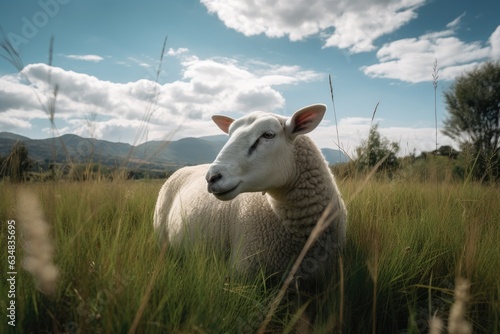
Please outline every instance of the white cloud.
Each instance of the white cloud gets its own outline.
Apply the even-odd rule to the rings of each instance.
[[[195,56],[187,56],[181,63],[184,68],[183,80],[175,82],[162,86],[162,93],[159,100],[159,104],[169,108],[173,114],[179,115],[183,114],[192,119],[201,118],[208,118],[208,114],[235,112],[245,112],[258,109],[267,110],[273,110],[283,107],[285,98],[274,88],[277,86],[295,84],[321,79],[321,75],[313,71],[303,70],[299,67],[291,67],[252,61],[245,63],[229,58],[199,59]]]
[[[376,39],[384,35],[392,33],[413,19],[417,17],[416,8],[421,4],[417,3],[409,6],[404,2],[396,2],[386,7],[377,5],[370,6],[365,10],[354,11],[345,13],[339,18],[335,26],[335,32],[325,41],[325,47],[335,46],[340,48],[347,49],[353,53],[365,52],[374,50],[375,46],[373,44]]]
[[[26,85],[20,85],[19,82],[22,78],[18,76],[6,75],[0,78],[0,113],[3,112],[14,109],[23,110],[31,110],[39,108],[39,102],[37,99],[36,91],[33,87]]]
[[[293,41],[301,40],[312,35],[319,34],[325,39],[324,47],[337,47],[348,50],[353,53],[370,51],[375,48],[373,43],[377,38],[395,31],[417,16],[416,10],[425,3],[425,0],[341,0],[337,1],[321,0],[302,1],[296,0],[272,0],[255,0],[243,1],[221,0],[201,0],[210,13],[217,14],[218,18],[227,26],[247,36],[263,34],[269,37],[282,37],[288,35],[289,39]]]
[[[383,46],[376,52],[380,63],[360,68],[364,73],[371,77],[395,79],[412,83],[432,81],[432,65],[435,59],[438,59],[439,80],[453,80],[459,75],[471,69],[479,63],[500,53],[500,25],[491,36],[487,46],[479,42],[465,42],[457,38],[453,29],[457,27],[463,14],[447,25],[448,29],[442,31],[425,34],[416,38],[408,38],[394,41]]]
[[[217,127],[207,126],[210,114],[227,113],[236,116],[256,109],[272,111],[284,107],[284,99],[277,87],[313,81],[323,77],[318,73],[295,66],[284,66],[255,61],[244,61],[228,58],[201,59],[191,55],[181,56],[182,78],[176,81],[161,85],[151,80],[142,80],[126,83],[117,83],[101,80],[96,77],[42,64],[27,65],[22,72],[30,81],[31,85],[26,84],[22,75],[4,76],[0,78],[0,131],[14,131],[26,128],[36,120],[48,122],[43,107],[47,105],[49,97],[53,95],[54,84],[58,85],[55,117],[61,133],[69,132],[85,136],[92,134],[98,138],[134,142],[138,132],[148,129],[148,139],[158,139],[181,128],[177,136],[213,134],[218,133]],[[50,70],[52,86],[48,86],[47,79]]]
[[[492,34],[489,39],[489,42],[491,46],[491,58],[494,59],[500,59],[500,26],[498,26],[494,32]]]
[[[66,55],[67,58],[78,60],[93,62],[99,62],[103,60],[104,60],[104,58],[100,56],[96,55]]]
[[[135,57],[127,57],[126,61],[116,62],[120,65],[128,67],[133,67],[138,66],[144,69],[148,74],[150,79],[156,78],[156,70],[159,64],[159,60],[151,57],[147,55],[139,55]]]
[[[34,113],[28,113],[24,112],[25,116],[21,118],[18,112],[14,112],[10,111],[11,112],[5,112],[1,113],[2,117],[0,119],[0,129],[31,129],[31,124],[29,120],[33,118]]]
[[[185,53],[189,52],[189,49],[185,48],[180,48],[176,49],[170,48],[167,53],[170,56],[178,56]]]
[[[146,140],[175,139],[191,136],[196,137],[221,133],[219,129],[210,122],[209,114],[222,113],[238,117],[249,111],[258,109],[272,111],[283,107],[284,99],[277,89],[282,85],[296,84],[318,79],[320,74],[293,66],[283,66],[253,61],[245,63],[229,58],[205,59],[189,56],[182,61],[183,75],[181,80],[162,85],[149,80],[141,80],[124,84],[104,81],[92,76],[52,67],[52,82],[59,85],[55,117],[59,129],[58,134],[73,133],[81,136],[133,143],[139,143]],[[49,66],[42,64],[32,64],[22,70],[37,88],[28,87],[19,76],[0,76],[0,131],[13,131],[29,136],[43,123],[46,129],[45,136],[50,136],[49,122],[34,92],[39,95],[40,101],[45,104],[53,89],[46,82]],[[431,127],[385,127],[380,119],[381,123],[379,129],[381,134],[400,144],[402,154],[432,150],[435,146],[435,129]],[[339,119],[340,146],[353,157],[356,148],[368,135],[371,118],[352,117]],[[336,148],[336,130],[329,120],[325,120],[311,135],[320,147]],[[439,145],[451,144],[451,140],[439,134]],[[159,93],[157,102],[153,104],[155,90]]]
[[[455,19],[447,24],[446,27],[450,29],[457,29],[459,26],[462,19],[466,14],[466,12],[465,12],[459,16]]]

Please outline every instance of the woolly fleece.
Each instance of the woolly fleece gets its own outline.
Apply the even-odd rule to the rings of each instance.
[[[316,290],[330,277],[337,264],[338,251],[345,245],[347,212],[333,176],[322,154],[310,138],[305,135],[299,135],[293,143],[295,166],[293,175],[278,193],[273,193],[274,197],[266,193],[242,193],[230,201],[220,201],[207,192],[207,183],[205,176],[210,165],[202,165],[182,168],[173,174],[161,188],[154,213],[154,228],[162,236],[167,236],[171,244],[177,244],[196,235],[228,256],[237,273],[254,274],[263,269],[267,276],[271,276],[281,279],[302,249],[312,229],[329,203],[333,202],[334,211],[329,216],[333,221],[320,237],[306,256],[296,276],[297,282],[307,290]]]

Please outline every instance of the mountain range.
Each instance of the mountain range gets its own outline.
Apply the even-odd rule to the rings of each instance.
[[[70,161],[77,163],[99,162],[104,165],[113,166],[126,166],[131,168],[150,169],[176,169],[182,166],[199,164],[212,162],[229,137],[225,135],[210,136],[195,138],[184,138],[174,141],[150,141],[134,146],[126,143],[114,142],[91,138],[84,138],[71,134],[66,134],[59,137],[44,139],[33,139],[8,132],[0,132],[0,156],[6,156],[10,153],[13,146],[17,141],[23,142],[27,149],[30,158],[42,164],[56,161],[56,163],[66,163]],[[322,148],[322,152],[329,164],[349,161],[348,157],[337,150]]]

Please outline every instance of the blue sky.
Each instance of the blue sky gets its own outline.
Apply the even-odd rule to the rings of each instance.
[[[332,75],[340,146],[350,154],[367,135],[374,106],[380,102],[376,116],[382,134],[400,143],[402,154],[435,148],[434,93],[432,81],[432,67],[434,59],[438,60],[439,79],[437,91],[438,127],[447,115],[442,96],[457,76],[485,61],[500,59],[500,1],[353,0],[269,1],[200,0],[101,1],[55,0],[23,1],[8,0],[0,3],[0,24],[6,37],[19,52],[24,66],[21,76],[8,61],[0,59],[0,131],[10,131],[33,138],[45,138],[52,135],[50,123],[44,109],[56,83],[59,87],[55,111],[56,134],[70,133],[114,141],[137,143],[144,141],[219,134],[219,129],[210,122],[210,115],[217,113],[238,117],[254,110],[265,110],[287,115],[304,106],[315,103],[325,103],[329,110],[320,127],[310,134],[321,147],[337,148],[337,139],[328,76]],[[155,81],[165,35],[168,39],[159,78]],[[48,66],[50,37],[54,36],[52,68]],[[451,144],[452,140],[439,134],[438,144]]]

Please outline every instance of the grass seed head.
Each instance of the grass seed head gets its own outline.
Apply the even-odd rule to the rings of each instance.
[[[57,280],[60,272],[53,262],[54,248],[50,235],[50,226],[45,220],[41,206],[36,196],[31,192],[25,189],[19,189],[17,201],[17,212],[23,236],[24,257],[22,264],[25,269],[32,274],[35,279],[38,289],[43,293],[47,295],[51,295],[55,293]]]
[[[455,283],[455,301],[450,310],[449,320],[448,325],[448,330],[450,334],[468,334],[472,333],[472,325],[465,318],[466,308],[466,304],[469,300],[469,292],[470,284],[468,280],[457,276]]]
[[[429,329],[429,334],[440,334],[443,332],[444,326],[443,321],[438,317],[434,315],[430,320],[429,322],[429,326],[430,330]]]

